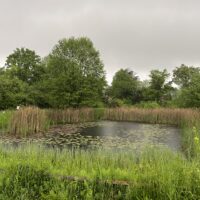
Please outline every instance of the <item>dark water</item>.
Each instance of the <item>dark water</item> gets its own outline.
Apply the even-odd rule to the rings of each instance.
[[[179,151],[181,147],[181,142],[180,144],[181,139],[180,130],[176,127],[164,125],[152,124],[147,124],[128,122],[121,122],[107,121],[102,122],[98,122],[95,126],[82,129],[81,135],[85,137],[90,136],[93,138],[97,138],[104,139],[106,144],[112,143],[113,141],[119,145],[126,145],[138,148],[149,145],[154,146],[160,146],[167,147],[175,151]]]
[[[174,151],[181,151],[181,137],[180,130],[177,128],[172,126],[153,124],[148,124],[129,122],[103,121],[99,122],[79,124],[69,124],[54,128],[48,133],[44,137],[34,138],[23,138],[19,139],[15,138],[0,138],[0,143],[7,146],[12,146],[17,147],[24,144],[29,144],[33,143],[39,145],[44,145],[48,147],[68,148],[101,149],[99,148],[108,149],[118,149],[127,150],[127,149],[140,151],[144,148],[151,146],[156,146],[161,147],[168,148]]]

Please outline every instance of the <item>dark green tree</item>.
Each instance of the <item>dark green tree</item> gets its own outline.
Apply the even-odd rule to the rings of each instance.
[[[40,80],[41,77],[44,72],[44,69],[42,65],[41,64],[41,58],[34,51],[24,48],[17,48],[14,52],[7,57],[5,66],[7,69],[7,74],[8,72],[11,77],[16,77],[21,80],[29,84],[32,84]]]
[[[28,97],[26,93],[27,88],[27,84],[20,80],[16,78],[9,78],[3,75],[1,75],[0,78],[0,109],[3,109],[14,108],[18,105],[26,105],[29,100],[28,101]]]
[[[170,81],[167,82],[167,80],[170,74],[168,73],[166,69],[162,70],[164,71],[156,70],[152,70],[150,73],[150,78],[149,87],[146,95],[147,95],[149,99],[147,100],[155,101],[159,103],[163,103],[163,102],[171,99],[171,92],[173,91],[172,82]]]
[[[110,91],[111,95],[115,98],[123,100],[128,100],[132,103],[135,103],[135,101],[137,97],[137,91],[139,83],[138,78],[133,71],[131,71],[127,69],[121,69],[117,72],[116,72],[113,78],[112,85]]]
[[[177,103],[179,107],[200,107],[200,74],[198,73],[192,76],[190,81],[187,86],[181,89],[177,98]]]

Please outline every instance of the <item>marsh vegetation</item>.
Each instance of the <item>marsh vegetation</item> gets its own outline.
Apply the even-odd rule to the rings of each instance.
[[[200,68],[183,65],[175,68],[171,77],[166,69],[160,70],[152,69],[149,74],[148,80],[140,80],[134,71],[127,69],[121,69],[115,73],[111,85],[106,82],[104,66],[99,53],[89,38],[76,38],[61,39],[45,58],[41,58],[35,51],[24,48],[18,48],[7,57],[5,64],[0,70],[0,188],[0,199],[5,200],[22,199],[26,200],[45,199],[56,200],[75,199],[79,200],[108,199],[191,199],[200,199],[200,111]]]
[[[1,187],[0,197],[3,199],[64,199],[133,199],[197,199],[200,195],[200,190],[198,184],[200,180],[199,155],[200,151],[199,144],[199,111],[192,109],[149,109],[127,108],[105,109],[78,109],[52,110],[42,110],[35,107],[25,107],[17,111],[12,111],[1,113],[9,116],[7,121],[3,118],[2,123],[4,128],[1,135],[0,155]]]

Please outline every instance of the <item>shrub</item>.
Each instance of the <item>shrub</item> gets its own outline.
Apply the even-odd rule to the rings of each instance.
[[[157,102],[153,101],[149,101],[145,102],[141,102],[135,105],[135,107],[142,108],[147,108],[145,109],[151,108],[149,109],[154,108],[160,108],[160,106]]]

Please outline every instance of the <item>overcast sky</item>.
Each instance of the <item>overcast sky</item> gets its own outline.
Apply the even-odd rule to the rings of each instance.
[[[44,56],[48,54],[59,39],[71,37],[87,36],[92,40],[95,46],[100,52],[101,58],[104,62],[108,81],[111,82],[113,74],[120,68],[129,68],[134,71],[142,78],[146,78],[150,70],[156,68],[162,69],[166,68],[170,71],[175,67],[184,63],[188,65],[200,66],[200,0],[70,0],[0,0],[0,64],[3,65],[7,56],[17,47],[25,47],[35,50],[39,55]]]

